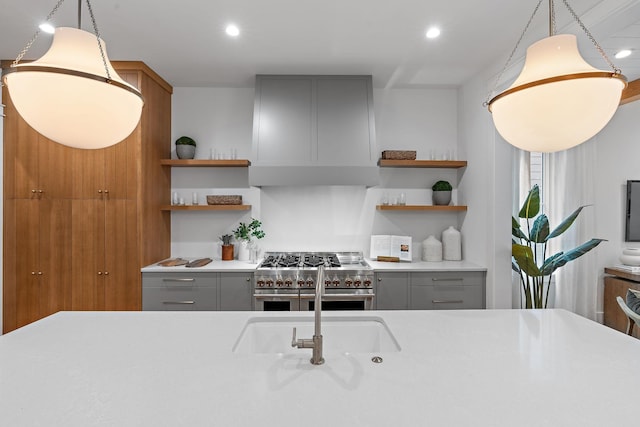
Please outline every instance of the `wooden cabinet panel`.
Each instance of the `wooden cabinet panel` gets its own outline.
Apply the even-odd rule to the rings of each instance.
[[[621,274],[626,274],[627,278],[611,276],[605,276],[604,281],[604,324],[607,326],[622,332],[626,333],[628,319],[616,301],[616,296],[621,296],[624,301],[628,289],[632,289],[640,291],[640,282],[628,279],[636,277],[640,281],[640,275],[634,275],[630,273],[618,273]],[[633,334],[636,338],[640,338],[640,328],[636,326]],[[615,270],[607,268],[606,272],[612,274],[616,274]]]
[[[8,240],[4,250],[11,252],[11,256],[5,258],[5,280],[3,284],[5,297],[14,307],[4,315],[5,329],[19,327],[61,310],[70,309],[70,258],[66,255],[69,243],[71,204],[70,200],[58,200],[54,201],[17,199],[8,202],[4,212],[8,213],[5,224],[10,231],[4,235]],[[16,220],[18,213],[20,219]]]
[[[137,209],[135,201],[125,200],[110,200],[105,202],[105,256],[103,276],[104,282],[104,310],[141,310],[140,268],[139,255],[139,244],[137,224]]]
[[[170,171],[160,165],[160,159],[169,158],[171,147],[171,87],[142,62],[113,62],[114,67],[129,82],[141,89],[145,102],[140,123],[125,141],[100,150],[75,149],[55,143],[38,134],[19,117],[4,86],[2,94],[6,105],[4,125],[4,206],[3,331],[7,332],[61,309],[86,310],[139,310],[141,305],[140,267],[169,257],[170,253],[170,213],[160,211],[161,205],[170,203]]]

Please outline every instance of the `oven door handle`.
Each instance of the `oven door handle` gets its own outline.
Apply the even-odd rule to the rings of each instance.
[[[359,300],[374,299],[375,295],[373,294],[324,294],[322,298],[323,301],[334,300]],[[315,294],[301,294],[299,299],[315,299]]]
[[[257,299],[272,299],[276,298],[281,299],[299,299],[299,298],[298,294],[268,294],[270,295],[262,294],[254,294],[253,297]]]

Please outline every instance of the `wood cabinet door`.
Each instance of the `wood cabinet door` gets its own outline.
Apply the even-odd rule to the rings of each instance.
[[[125,200],[110,200],[105,203],[105,226],[106,234],[105,241],[104,310],[141,310],[141,274],[139,266],[139,244],[136,205],[135,201]]]
[[[100,310],[104,305],[104,282],[103,278],[105,253],[105,218],[104,201],[88,199],[84,200],[72,200],[72,245],[71,249],[72,269],[72,310]]]
[[[44,317],[62,310],[71,310],[71,289],[72,263],[69,255],[72,245],[72,229],[71,225],[72,215],[72,201],[68,199],[59,199],[55,200],[39,200],[39,269],[37,273],[40,283],[40,316]]]
[[[13,245],[13,277],[8,279],[13,282],[5,282],[3,286],[12,286],[15,290],[15,329],[40,319],[40,287],[38,259],[39,255],[39,231],[40,215],[39,210],[40,204],[38,200],[28,200],[20,199],[12,201],[7,207],[13,206],[16,214],[14,226]]]

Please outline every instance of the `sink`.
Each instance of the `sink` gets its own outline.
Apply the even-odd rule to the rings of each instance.
[[[323,354],[400,352],[400,346],[382,318],[373,316],[343,317],[322,316]],[[307,355],[305,351],[291,346],[293,327],[297,328],[297,338],[312,338],[314,329],[314,316],[280,317],[255,316],[248,320],[233,348],[233,352],[245,354],[292,353]]]

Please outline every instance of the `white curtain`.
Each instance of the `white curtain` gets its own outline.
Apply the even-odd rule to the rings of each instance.
[[[513,178],[512,197],[512,214],[514,218],[518,219],[518,213],[520,208],[531,188],[530,156],[529,152],[514,148],[513,151],[513,159],[512,163],[513,167],[512,174]],[[512,307],[517,308],[521,308],[522,294],[522,289],[520,276],[512,270],[512,287],[514,291],[512,295]]]
[[[594,176],[593,172],[596,167],[596,140],[592,139],[569,150],[545,155],[545,179],[544,183],[545,205],[545,212],[549,218],[551,231],[556,227],[579,206],[595,204]],[[566,264],[554,273],[555,283],[553,308],[563,308],[595,321],[598,273],[596,260],[598,248],[597,247],[579,258]],[[571,249],[595,237],[596,222],[594,206],[584,208],[572,226],[562,236],[550,240],[547,255]]]

